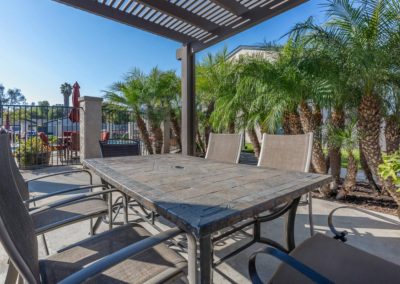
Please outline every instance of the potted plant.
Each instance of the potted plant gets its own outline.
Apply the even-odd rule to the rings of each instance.
[[[48,165],[50,160],[51,152],[48,146],[45,146],[40,138],[36,136],[29,138],[25,140],[21,140],[19,145],[16,151],[16,156],[20,169],[30,169]]]

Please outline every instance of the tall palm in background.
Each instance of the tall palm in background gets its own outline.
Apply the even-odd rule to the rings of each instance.
[[[72,87],[69,83],[65,82],[60,87],[61,94],[63,95],[64,101],[64,105],[65,107],[69,107],[69,99],[72,93]]]

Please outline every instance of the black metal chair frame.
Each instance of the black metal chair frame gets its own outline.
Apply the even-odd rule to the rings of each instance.
[[[288,254],[291,251],[288,251],[283,248],[279,248],[280,245],[269,244],[265,242],[269,246],[254,253],[250,257],[248,266],[250,278],[253,284],[259,284],[263,283],[257,272],[256,265],[256,257],[260,254],[267,254],[272,256],[278,259],[288,265],[308,278],[316,283],[327,284],[335,283],[330,280],[313,269],[304,264]],[[340,231],[336,229],[333,223],[333,217],[335,212],[342,209],[349,209],[361,212],[374,217],[378,218],[383,219],[387,222],[387,218],[369,211],[361,208],[357,208],[350,206],[343,206],[333,209],[328,216],[328,225],[331,231],[334,235],[334,239],[342,242],[346,242],[348,233],[346,230]],[[392,222],[394,220],[389,220]]]

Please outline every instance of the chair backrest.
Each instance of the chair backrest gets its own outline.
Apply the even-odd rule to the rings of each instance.
[[[207,151],[205,158],[216,161],[234,163],[238,163],[239,161],[242,145],[243,138],[242,134],[219,134],[211,133],[209,137],[209,141]]]
[[[18,271],[26,281],[28,283],[39,283],[38,245],[32,220],[17,190],[16,185],[12,176],[11,164],[9,163],[8,150],[7,146],[9,142],[7,135],[0,134],[0,163],[1,167],[0,174],[0,239],[4,248]]]
[[[310,168],[313,138],[313,133],[306,133],[308,134],[296,135],[273,135],[263,134],[261,151],[258,163],[258,166],[261,166],[285,170],[308,172]]]
[[[108,141],[110,138],[110,132],[106,131],[102,131],[101,134],[100,141]]]
[[[71,135],[71,141],[70,150],[73,151],[80,151],[80,137],[79,132],[72,132]]]
[[[111,157],[130,156],[135,156],[140,155],[140,142],[136,140],[108,140],[106,141],[99,141],[101,150],[102,157],[105,158]]]
[[[39,132],[38,135],[42,142],[44,146],[49,146],[49,140],[47,135],[43,132]]]
[[[9,159],[9,164],[11,168],[11,172],[12,176],[13,177],[17,187],[17,189],[23,200],[26,200],[30,198],[28,186],[25,181],[18,167],[12,152],[10,143],[7,143],[7,145],[2,146],[1,152]],[[1,169],[3,166],[3,164],[0,164]]]

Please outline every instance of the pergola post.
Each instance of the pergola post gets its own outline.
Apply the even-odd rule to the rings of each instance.
[[[177,50],[177,59],[181,61],[181,66],[182,68],[181,73],[182,95],[182,120],[181,129],[182,155],[194,155],[196,148],[195,138],[196,130],[196,119],[195,96],[195,55],[192,51],[190,44],[186,44],[181,48]]]

